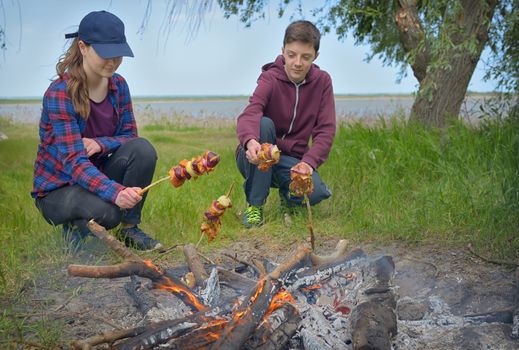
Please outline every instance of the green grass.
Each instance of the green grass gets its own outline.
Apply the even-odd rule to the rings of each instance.
[[[395,240],[410,242],[442,242],[446,244],[463,244],[472,241],[478,249],[495,258],[512,260],[519,258],[519,128],[511,122],[484,123],[478,129],[456,124],[443,131],[422,129],[393,120],[390,125],[382,122],[374,128],[357,123],[339,127],[334,145],[327,163],[320,168],[320,173],[334,193],[332,198],[313,208],[315,230],[319,239],[334,236],[360,241],[376,241],[385,244]],[[227,192],[231,183],[235,184],[232,197],[234,205],[223,217],[223,230],[211,247],[204,243],[200,249],[207,251],[223,246],[252,234],[288,244],[307,236],[305,210],[295,216],[293,227],[283,227],[276,190],[268,199],[265,210],[265,226],[251,231],[242,229],[239,216],[245,205],[241,177],[233,160],[236,143],[235,130],[231,127],[185,126],[178,122],[170,123],[163,121],[141,127],[141,136],[148,138],[157,149],[159,160],[155,174],[156,179],[166,176],[170,168],[184,158],[191,158],[209,149],[221,155],[221,162],[213,173],[187,182],[178,189],[164,182],[150,190],[143,214],[143,228],[167,245],[196,243],[200,237],[199,228],[203,213],[214,199]],[[0,118],[0,130],[9,136],[8,140],[0,141],[0,259],[0,308],[4,310],[0,317],[0,339],[14,340],[25,334],[35,341],[50,346],[59,344],[58,325],[43,320],[29,323],[18,317],[12,306],[18,303],[24,290],[43,270],[64,262],[60,247],[60,230],[50,226],[42,219],[29,195],[32,184],[32,169],[38,140],[36,125],[22,125]]]

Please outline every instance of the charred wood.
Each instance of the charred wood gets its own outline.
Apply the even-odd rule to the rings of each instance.
[[[393,310],[375,301],[368,301],[357,305],[350,317],[352,326],[352,339],[353,349],[360,350],[391,350],[391,345],[390,337],[396,335],[397,329],[396,315]]]
[[[261,280],[248,298],[245,299],[237,309],[233,313],[232,319],[226,327],[221,335],[210,349],[224,349],[228,350],[237,349],[241,349],[243,345],[263,318],[273,298],[280,291],[280,284],[268,277]]]
[[[489,323],[496,322],[509,324],[513,324],[513,318],[514,312],[515,307],[511,307],[505,309],[489,311],[490,312],[480,313],[467,315],[463,316],[470,322],[474,324]]]
[[[126,283],[124,287],[128,294],[134,301],[136,307],[143,316],[147,314],[149,310],[156,306],[156,301],[147,287],[143,285],[141,281],[134,276],[130,276],[130,282]]]
[[[163,321],[164,322],[153,323],[146,326],[144,332],[133,338],[120,342],[111,349],[120,350],[152,349],[157,346],[165,343],[173,339],[179,338],[185,335],[188,335],[196,329],[202,329],[211,323],[218,324],[221,322],[225,323],[226,321],[214,316],[206,316],[204,313],[200,312],[180,319]]]
[[[268,275],[260,280],[257,285],[248,298],[246,298],[234,312],[231,322],[225,328],[222,335],[213,345],[210,349],[241,349],[243,345],[265,315],[274,296],[279,292],[281,285],[278,280],[296,268],[304,264],[309,257],[310,249],[305,246],[300,246],[291,259],[279,265]]]
[[[256,285],[256,281],[253,280],[245,276],[229,270],[221,268],[217,268],[219,279],[221,284],[240,291],[248,291]]]
[[[309,286],[320,283],[322,281],[336,274],[349,269],[357,259],[364,258],[366,254],[360,249],[354,249],[345,256],[341,256],[340,260],[334,261],[329,261],[323,264],[306,269],[303,271],[297,271],[294,275],[289,277],[289,290],[294,291],[300,288]]]
[[[301,320],[300,316],[295,307],[290,303],[285,303],[283,306],[276,310],[265,320],[260,324],[253,334],[244,345],[244,349],[249,350],[275,350],[284,349],[294,335]]]
[[[208,349],[217,338],[219,333],[221,333],[223,329],[227,324],[227,320],[222,319],[211,323],[208,325],[194,330],[188,334],[172,339],[163,345],[164,347],[170,350],[203,350]]]

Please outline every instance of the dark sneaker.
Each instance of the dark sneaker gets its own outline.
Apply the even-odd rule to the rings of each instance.
[[[151,238],[145,233],[136,225],[134,226],[120,229],[118,233],[118,237],[123,240],[126,246],[134,248],[138,250],[152,250],[161,248],[162,244],[158,241]]]
[[[259,227],[263,224],[263,208],[260,206],[254,206],[250,205],[252,206],[248,206],[243,215],[242,222],[243,224],[246,228]]]

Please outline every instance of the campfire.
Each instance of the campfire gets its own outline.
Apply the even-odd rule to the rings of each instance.
[[[350,250],[346,241],[340,241],[331,255],[317,256],[307,245],[301,245],[288,260],[280,264],[257,260],[252,263],[238,262],[232,266],[221,266],[203,263],[193,244],[182,247],[188,267],[162,270],[148,260],[143,260],[106,232],[104,228],[92,221],[88,224],[91,231],[123,259],[120,264],[107,266],[70,265],[68,271],[71,276],[95,278],[109,278],[130,277],[125,287],[140,312],[149,322],[135,327],[97,335],[74,342],[73,348],[88,349],[106,344],[116,349],[391,349],[391,336],[396,335],[395,299],[391,287],[394,265],[390,256],[369,257],[360,249]]]

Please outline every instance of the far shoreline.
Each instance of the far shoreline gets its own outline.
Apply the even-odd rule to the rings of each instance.
[[[184,102],[194,101],[199,102],[235,101],[246,100],[251,96],[245,95],[231,95],[183,96],[137,96],[133,96],[133,102],[136,103]],[[372,94],[335,94],[335,100],[361,100],[377,99],[414,98],[414,93],[391,94],[389,93],[376,93]],[[43,97],[0,97],[0,105],[15,104],[32,104],[41,103]],[[489,97],[498,95],[500,93],[492,92],[468,92],[467,97]]]

